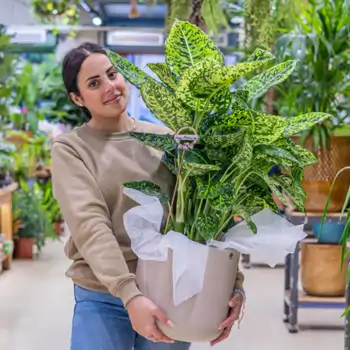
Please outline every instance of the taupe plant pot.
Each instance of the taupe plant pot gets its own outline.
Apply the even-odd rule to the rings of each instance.
[[[168,253],[168,258],[166,262],[139,260],[137,271],[137,281],[140,289],[143,294],[154,302],[169,318],[175,325],[174,329],[158,323],[157,325],[163,333],[172,339],[180,341],[193,342],[209,342],[217,338],[223,332],[217,328],[223,320],[227,317],[229,310],[228,303],[232,295],[238,268],[240,254],[235,251],[225,251],[214,248],[209,248],[206,271],[204,279],[204,285],[201,292],[176,307],[173,302],[172,269],[172,249]]]

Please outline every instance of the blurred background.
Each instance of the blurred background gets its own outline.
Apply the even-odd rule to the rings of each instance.
[[[334,118],[296,136],[294,140],[315,153],[320,162],[306,169],[303,185],[308,197],[305,204],[307,215],[296,212],[295,208],[278,203],[282,214],[295,224],[303,224],[308,236],[287,259],[273,269],[263,266],[251,256],[242,257],[242,269],[246,277],[247,306],[240,329],[235,328],[229,340],[217,346],[218,349],[261,350],[309,350],[350,349],[349,331],[346,312],[349,306],[347,295],[347,241],[350,222],[348,213],[350,176],[345,171],[337,178],[327,205],[333,181],[340,170],[350,166],[350,128],[349,124],[350,92],[350,4],[348,0],[115,0],[84,1],[80,0],[0,0],[0,350],[68,350],[73,303],[73,289],[70,281],[63,276],[69,263],[63,255],[63,246],[68,234],[57,203],[52,196],[50,166],[50,143],[57,135],[86,122],[85,116],[70,101],[65,91],[61,77],[61,61],[67,51],[85,41],[96,42],[127,57],[134,64],[152,74],[146,67],[147,63],[164,62],[164,43],[175,18],[193,21],[209,34],[225,55],[226,64],[231,65],[243,60],[259,46],[270,51],[277,57],[272,64],[295,58],[300,62],[291,77],[268,92],[266,96],[252,102],[255,108],[287,118],[313,111],[331,113]],[[154,123],[161,123],[148,111],[137,90],[132,86],[128,110],[131,116]],[[322,237],[317,234],[326,204],[328,209]],[[208,349],[208,344],[193,344],[193,349]]]

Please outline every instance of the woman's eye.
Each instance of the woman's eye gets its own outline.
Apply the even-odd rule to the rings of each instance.
[[[117,72],[113,71],[114,72],[110,72],[108,76],[109,76],[109,79],[113,79],[112,80],[116,78],[117,74]]]
[[[89,83],[89,87],[94,88],[96,88],[98,86],[98,82],[96,81],[92,81]]]

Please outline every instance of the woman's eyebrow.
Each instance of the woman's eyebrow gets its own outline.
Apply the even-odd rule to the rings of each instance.
[[[86,82],[90,80],[95,79],[100,77],[100,75],[94,75],[96,76],[92,76],[86,79]],[[107,74],[110,70],[115,69],[113,65],[109,67],[106,71]]]

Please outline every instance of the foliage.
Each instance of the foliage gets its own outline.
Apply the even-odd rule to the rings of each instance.
[[[171,208],[171,218],[164,232],[174,229],[187,235],[190,239],[201,242],[210,238],[221,239],[223,234],[233,223],[233,215],[238,215],[245,219],[255,233],[257,229],[251,219],[252,215],[265,208],[277,209],[271,197],[271,192],[285,202],[282,190],[288,194],[300,211],[304,211],[305,194],[301,185],[303,174],[303,168],[316,162],[314,155],[293,142],[289,137],[300,131],[330,117],[324,113],[310,113],[287,120],[281,117],[255,111],[248,106],[249,99],[265,93],[272,86],[288,78],[294,66],[294,62],[285,62],[262,73],[232,92],[229,87],[242,76],[261,67],[274,57],[268,52],[258,49],[245,61],[233,66],[225,66],[222,54],[206,34],[192,24],[182,21],[176,21],[166,42],[165,48],[167,69],[162,70],[168,77],[160,82],[151,78],[117,54],[109,51],[110,60],[124,76],[131,77],[130,82],[140,88],[142,97],[150,110],[169,127],[176,131],[181,127],[186,127],[183,133],[192,134],[193,127],[198,135],[198,140],[193,149],[184,151],[175,140],[169,136],[133,133],[131,136],[150,146],[163,149],[164,153],[163,161],[177,177],[176,202]],[[277,163],[284,171],[279,175],[268,176],[269,171]],[[156,192],[154,185],[149,183],[148,187],[142,182],[142,189],[145,193]],[[165,194],[158,190],[158,197],[163,199]],[[139,185],[125,184],[128,186],[140,189]]]
[[[6,30],[4,26],[0,24],[0,130],[1,132],[3,122],[1,121],[8,116],[9,112],[9,104],[10,98],[13,92],[13,87],[16,80],[16,77],[14,73],[16,64],[16,56],[6,53],[6,52],[11,45],[11,36],[6,34]]]
[[[278,95],[276,107],[284,117],[311,111],[329,113],[335,116],[334,120],[330,120],[324,123],[316,124],[310,129],[303,132],[301,136],[302,143],[308,136],[313,138],[315,151],[320,147],[324,148],[328,146],[329,138],[336,127],[341,126],[349,115],[350,106],[349,101],[350,92],[349,77],[350,53],[349,46],[350,24],[349,6],[344,0],[311,0],[307,2],[301,1],[298,8],[301,15],[297,17],[297,25],[294,31],[281,36],[276,43],[277,55],[283,59],[298,59],[300,62],[288,82],[277,87]]]
[[[35,18],[40,22],[46,24],[78,25],[80,20],[80,0],[32,0],[30,4]],[[57,28],[53,31],[58,34]]]
[[[24,182],[20,182],[20,189],[13,193],[13,212],[16,213],[16,222],[20,224],[18,225],[17,238],[34,238],[39,253],[45,244],[47,238],[56,238],[53,228],[51,216],[47,213],[42,205],[42,200],[43,194],[40,188],[36,182],[31,188]]]
[[[345,225],[344,230],[342,234],[341,240],[342,250],[342,256],[339,268],[342,268],[350,253],[350,249],[346,248],[348,243],[350,235],[350,211],[349,207],[350,201],[350,189],[349,187],[343,206],[340,219],[341,220],[345,214],[346,216]],[[322,235],[323,225],[326,219],[328,208],[331,198],[334,186],[340,175],[350,170],[350,165],[339,170],[334,179],[331,186],[322,217],[321,224],[319,231],[319,237]],[[347,280],[350,281],[350,265],[347,265]],[[343,316],[350,314],[350,307],[348,307],[344,312]]]

